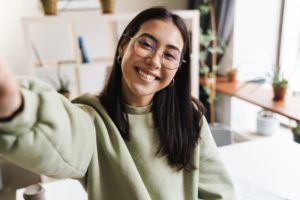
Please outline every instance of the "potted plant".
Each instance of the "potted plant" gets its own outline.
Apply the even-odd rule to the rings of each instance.
[[[41,0],[42,5],[44,10],[44,13],[47,15],[56,15],[57,11],[57,0]]]
[[[256,125],[257,129],[257,133],[264,136],[269,136],[273,134],[277,130],[279,126],[279,122],[278,121],[275,117],[272,112],[266,110],[262,110],[257,113],[257,121]]]
[[[272,79],[272,84],[274,96],[273,95],[273,100],[276,101],[284,100],[285,97],[288,84],[288,81],[285,79],[280,71],[280,69],[281,68],[277,67],[274,72]]]
[[[234,82],[238,79],[237,78],[238,69],[236,68],[232,69],[230,69],[227,73],[227,75],[228,81],[233,82]]]
[[[102,8],[102,13],[106,14],[111,13],[115,12],[114,11],[115,5],[115,0],[99,0]]]
[[[203,86],[207,85],[208,79],[209,69],[207,65],[203,65],[205,66],[200,66],[200,71],[199,69],[200,77],[199,81],[200,85],[204,85]]]
[[[209,103],[210,123],[214,123],[215,119],[214,112],[215,89],[216,78],[217,64],[217,56],[224,53],[224,48],[220,39],[218,40],[216,32],[217,28],[216,20],[214,8],[212,0],[205,0],[199,7],[201,17],[209,14],[210,22],[210,28],[205,31],[200,27],[200,46],[199,59],[200,71],[205,72],[204,76],[200,78],[200,82],[206,84],[200,86],[206,93],[203,98],[209,97],[205,100],[200,96],[201,101],[208,101]],[[201,82],[201,78],[205,77],[205,81]]]
[[[296,126],[296,127],[292,129],[293,134],[294,138],[294,141],[298,143],[300,143],[300,121],[297,121]]]
[[[67,98],[71,97],[70,96],[70,84],[71,82],[69,78],[66,78],[62,76],[61,67],[59,63],[59,66],[57,68],[57,81],[54,80],[49,78],[49,80],[55,88],[57,92],[61,94]]]
[[[70,83],[69,81],[65,81],[62,79],[60,79],[59,82],[59,89],[58,87],[57,92],[61,94],[67,98],[69,99],[70,98],[70,94],[69,83]]]

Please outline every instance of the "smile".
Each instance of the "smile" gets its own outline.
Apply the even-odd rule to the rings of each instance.
[[[137,68],[137,72],[139,76],[140,77],[144,80],[146,80],[150,82],[154,81],[156,78],[157,77],[144,71],[139,68]]]

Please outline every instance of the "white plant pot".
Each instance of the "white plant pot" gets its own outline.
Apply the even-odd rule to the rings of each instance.
[[[232,133],[231,129],[228,125],[220,123],[214,123],[214,126],[210,126],[213,138],[214,138],[215,142],[218,147],[222,146],[229,145],[232,143]]]
[[[277,119],[274,117],[272,112],[266,111],[259,111],[257,115],[257,133],[261,135],[268,136],[272,135],[278,129],[279,123]]]

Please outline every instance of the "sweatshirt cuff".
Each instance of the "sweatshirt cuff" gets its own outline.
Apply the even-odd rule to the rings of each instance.
[[[6,122],[10,121],[22,111],[24,106],[24,100],[22,94],[21,97],[21,104],[17,110],[12,113],[9,117],[4,118],[0,118],[0,123],[2,122]]]
[[[21,93],[23,98],[22,108],[12,115],[9,120],[8,119],[2,120],[0,122],[0,132],[5,133],[17,135],[21,135],[31,130],[37,120],[38,107],[39,103],[38,104],[39,100],[38,94],[25,89],[21,89]]]

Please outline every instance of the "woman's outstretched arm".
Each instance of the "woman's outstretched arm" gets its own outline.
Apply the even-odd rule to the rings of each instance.
[[[93,118],[96,113],[92,108],[82,105],[74,105],[68,100],[56,92],[53,88],[42,82],[37,80],[25,79],[17,81],[10,69],[0,61],[0,154],[21,166],[36,172],[50,176],[60,178],[70,177],[79,178],[85,175],[93,153],[96,147],[95,127],[93,122]]]
[[[7,118],[8,118],[14,114],[21,107],[22,101],[21,95],[20,88],[14,75],[10,68],[7,65],[0,57],[0,119]]]

